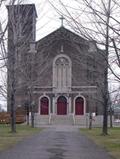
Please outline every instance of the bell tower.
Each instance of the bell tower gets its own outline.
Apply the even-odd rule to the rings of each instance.
[[[16,44],[16,41],[24,40],[24,42],[26,42],[35,41],[35,37],[36,31],[35,32],[36,24],[36,19],[37,15],[36,11],[35,6],[34,4],[28,4],[24,5],[13,5],[7,6],[8,12],[8,51],[11,49],[11,45],[10,45],[12,42]]]

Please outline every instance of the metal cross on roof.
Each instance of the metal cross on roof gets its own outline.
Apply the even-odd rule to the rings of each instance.
[[[64,19],[63,15],[59,18],[61,21],[61,26],[63,26],[63,22],[65,18]]]

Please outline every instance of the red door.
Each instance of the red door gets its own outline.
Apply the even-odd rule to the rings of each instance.
[[[83,115],[84,113],[84,101],[82,97],[78,97],[75,101],[75,115]]]
[[[67,100],[64,96],[60,96],[57,101],[57,114],[60,115],[66,115],[67,113]]]
[[[42,99],[41,97],[40,106],[41,106],[40,113],[42,115],[48,115],[49,113],[49,101],[47,97],[43,97]]]

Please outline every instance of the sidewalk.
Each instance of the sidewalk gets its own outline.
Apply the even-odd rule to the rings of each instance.
[[[36,135],[32,137],[30,137],[19,143],[15,146],[8,150],[3,152],[0,152],[0,159],[112,159],[105,151],[97,146],[90,140],[80,133],[77,127],[71,126],[55,126],[57,127],[47,128],[43,130],[43,131]]]

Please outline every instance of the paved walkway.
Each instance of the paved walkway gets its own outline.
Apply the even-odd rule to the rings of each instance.
[[[71,126],[72,127],[60,126],[56,126],[58,127],[47,128],[38,134],[23,141],[19,143],[14,147],[6,151],[2,152],[0,152],[0,159],[112,159],[105,151],[97,146],[90,140],[80,133],[79,132],[78,128]]]

